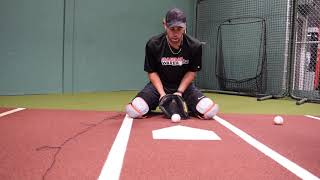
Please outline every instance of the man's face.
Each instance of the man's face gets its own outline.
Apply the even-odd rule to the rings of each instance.
[[[169,41],[174,44],[180,43],[183,37],[184,31],[185,33],[185,28],[177,26],[171,27],[166,26],[166,31]]]

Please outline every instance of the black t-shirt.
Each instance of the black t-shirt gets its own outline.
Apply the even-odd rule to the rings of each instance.
[[[153,37],[147,42],[145,49],[145,57],[144,70],[149,73],[153,72],[157,72],[160,78],[162,83],[165,87],[172,88],[178,88],[181,81],[185,74],[189,71],[198,71],[201,69],[202,47],[200,41],[186,34],[183,35],[183,39],[180,52],[172,47],[173,54],[169,47],[165,33],[161,34]]]

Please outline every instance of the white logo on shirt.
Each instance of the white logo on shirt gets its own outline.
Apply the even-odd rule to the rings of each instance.
[[[165,66],[167,65],[174,66],[181,66],[185,64],[189,64],[189,60],[187,60],[182,57],[162,57],[161,60],[161,64]]]
[[[200,97],[196,98],[199,100],[205,97],[206,96],[202,96]]]

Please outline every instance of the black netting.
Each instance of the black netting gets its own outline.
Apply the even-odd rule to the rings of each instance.
[[[288,94],[289,80],[289,74],[290,62],[289,64],[290,41],[292,4],[291,0],[248,0],[244,1],[234,0],[202,0],[197,2],[196,17],[195,35],[199,40],[203,42],[203,62],[202,71],[198,73],[196,84],[201,88],[216,91],[258,92],[280,97]],[[233,65],[233,61],[227,62],[230,64],[224,64],[222,69],[221,64],[216,64],[215,60],[216,56],[220,56],[216,50],[220,45],[217,39],[220,25],[230,19],[240,19],[244,17],[260,17],[255,20],[251,18],[250,22],[257,22],[251,23],[238,24],[233,26],[223,26],[221,29],[223,42],[222,47],[224,59],[236,59],[237,66]],[[265,22],[265,56],[257,53],[262,53],[260,37],[263,30],[263,22]],[[226,79],[231,79],[228,83],[223,84],[220,77],[215,74],[221,74],[221,71],[225,71]],[[257,70],[258,63],[267,62],[258,66],[262,68]],[[240,80],[256,77],[247,81]],[[233,83],[232,79],[238,81],[237,83]],[[266,62],[262,58],[267,58]],[[238,44],[232,44],[233,41]],[[220,72],[216,72],[218,68]],[[262,72],[260,76],[258,72]],[[248,55],[253,53],[253,56]],[[268,72],[268,77],[265,73]]]
[[[215,64],[216,69],[215,70],[219,83],[220,89],[227,91],[243,92],[252,95],[263,94],[266,90],[266,79],[267,75],[266,62],[266,34],[265,19],[254,17],[246,17],[242,18],[230,19],[220,24],[218,29]]]
[[[293,70],[291,95],[296,98],[301,99],[305,98],[311,101],[315,101],[320,102],[320,48],[319,44],[320,40],[319,36],[320,34],[320,1],[313,1],[299,0],[296,2],[295,21],[295,33],[294,35],[295,39],[293,57],[294,62],[292,69]]]

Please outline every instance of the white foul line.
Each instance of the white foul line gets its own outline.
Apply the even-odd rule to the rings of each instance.
[[[8,111],[5,112],[0,114],[0,118],[1,117],[17,112],[20,111],[27,109],[25,108],[18,108]]]
[[[228,122],[217,116],[215,116],[214,119],[231,131],[237,135],[245,141],[275,161],[302,179],[315,180],[319,180],[319,178],[314,175],[301,167],[295,163],[286,158],[273,150],[265,145],[261,143],[243,131]]]
[[[304,116],[318,120],[320,120],[320,118],[315,116],[307,115]]]
[[[106,161],[103,167],[99,176],[98,180],[118,180],[120,176],[121,171],[124,157],[126,150],[127,145],[129,138],[132,125],[133,121],[134,120],[127,115],[126,115],[114,142],[109,153]]]

